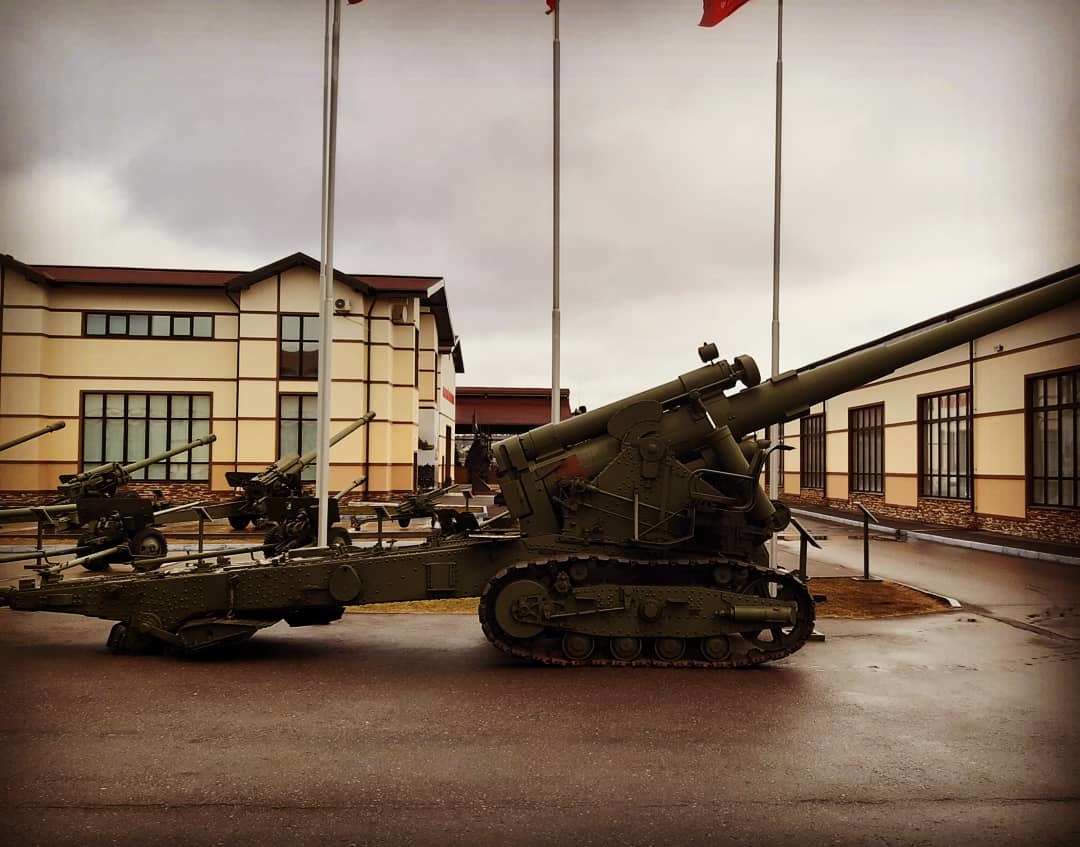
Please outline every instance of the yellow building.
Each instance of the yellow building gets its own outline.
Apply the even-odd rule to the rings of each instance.
[[[988,530],[1050,541],[1080,544],[1080,497],[1077,444],[1080,421],[1080,303],[1075,302],[899,370],[882,379],[813,407],[810,415],[785,425],[785,442],[797,449],[785,454],[781,498],[790,505],[815,504],[854,509],[859,502],[878,515]],[[1072,268],[894,333],[870,344],[877,344],[1078,272]]]
[[[320,289],[318,261],[298,253],[248,272],[28,265],[0,254],[0,443],[60,419],[67,427],[0,453],[0,493],[53,491],[59,475],[110,461],[131,462],[213,431],[216,442],[149,468],[137,476],[175,501],[227,490],[226,471],[260,471],[282,454],[315,448]],[[463,372],[460,344],[453,334],[444,281],[437,277],[358,275],[334,271],[332,434],[371,409],[377,419],[331,448],[330,491],[339,490],[367,474],[367,493],[403,491],[441,482],[452,474],[456,374]]]

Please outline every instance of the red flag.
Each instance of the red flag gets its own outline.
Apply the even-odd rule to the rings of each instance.
[[[703,0],[703,17],[698,26],[711,27],[716,25],[750,0]]]
[[[353,5],[351,4],[356,4],[362,2],[362,0],[347,0],[348,4]]]
[[[555,10],[556,5],[559,0],[547,0],[548,11],[544,14],[552,14]]]

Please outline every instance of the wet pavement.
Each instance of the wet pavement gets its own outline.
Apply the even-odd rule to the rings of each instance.
[[[1027,559],[915,540],[900,541],[872,534],[870,549],[870,575],[908,584],[959,600],[967,607],[1019,626],[1026,626],[1080,640],[1080,566]],[[807,518],[799,520],[815,537],[824,536],[821,550],[810,549],[808,572],[809,576],[863,575],[863,544],[861,532],[855,528]],[[778,545],[779,564],[795,571],[798,567],[798,541],[780,541]]]
[[[490,647],[469,615],[348,615],[334,626],[291,629],[281,624],[210,660],[110,656],[103,647],[110,624],[92,619],[0,610],[0,672],[3,686],[1,781],[5,844],[660,844],[1068,844],[1080,841],[1080,684],[1080,642],[1048,626],[1025,624],[1029,609],[1073,605],[1080,571],[950,548],[875,541],[875,572],[896,568],[903,580],[977,601],[1008,622],[968,609],[915,617],[873,621],[823,620],[828,639],[773,665],[746,671],[555,669],[524,666]],[[833,528],[810,573],[845,573],[842,564],[861,566],[861,541],[837,537]],[[797,545],[783,543],[782,556],[794,556]]]

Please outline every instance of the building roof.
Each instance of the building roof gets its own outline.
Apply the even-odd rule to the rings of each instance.
[[[481,387],[458,386],[456,392],[456,424],[460,427],[470,427],[475,420],[477,425],[487,430],[494,431],[523,428],[532,428],[551,422],[551,388]],[[568,389],[560,389],[560,417],[565,420],[571,416]]]
[[[1080,264],[1070,267],[988,297],[923,320],[883,336],[829,356],[801,367],[800,370],[806,370],[828,363],[857,352],[877,346],[939,324],[949,322],[957,318],[1012,298],[1047,286],[1080,274]]]

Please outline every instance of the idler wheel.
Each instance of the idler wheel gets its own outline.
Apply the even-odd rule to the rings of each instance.
[[[494,602],[494,615],[496,623],[511,638],[526,639],[541,633],[544,628],[541,622],[544,608],[549,598],[547,589],[541,584],[532,580],[520,579],[512,582],[500,590]]]
[[[721,635],[703,638],[700,644],[701,653],[703,657],[711,661],[721,661],[727,658],[730,654],[731,650],[730,641],[727,636]]]
[[[672,637],[663,637],[658,639],[654,642],[653,649],[656,657],[664,661],[672,662],[682,658],[685,652],[686,643],[684,639]]]
[[[642,648],[642,643],[639,638],[627,636],[613,637],[609,643],[609,650],[613,658],[622,661],[631,661],[637,658],[641,654]]]
[[[595,644],[593,638],[587,634],[569,632],[564,635],[562,641],[562,648],[564,653],[568,658],[576,660],[583,660],[588,658],[592,655]]]

